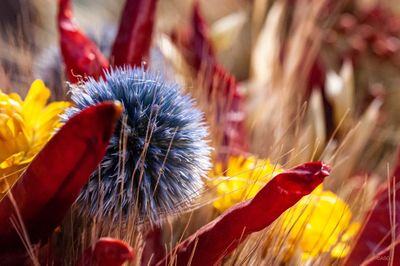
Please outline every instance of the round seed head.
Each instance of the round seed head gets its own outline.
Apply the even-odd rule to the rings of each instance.
[[[208,134],[203,119],[203,114],[194,107],[194,103],[191,97],[182,93],[180,88],[177,84],[165,81],[161,76],[140,68],[127,68],[114,69],[105,74],[105,78],[98,81],[91,79],[81,84],[71,87],[71,97],[77,106],[66,110],[66,119],[80,110],[97,103],[105,101],[120,101],[124,108],[124,114],[116,128],[114,135],[111,140],[106,154],[96,172],[92,174],[88,183],[84,188],[78,200],[84,206],[89,205],[90,213],[94,215],[101,210],[104,214],[113,216],[120,213],[124,215],[131,214],[135,209],[138,219],[145,220],[157,221],[162,213],[175,212],[181,208],[187,206],[194,197],[200,193],[203,184],[202,179],[210,168],[210,162],[209,158],[210,150],[206,139]]]

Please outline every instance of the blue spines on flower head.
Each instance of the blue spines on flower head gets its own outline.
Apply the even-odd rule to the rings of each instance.
[[[201,190],[203,184],[202,179],[210,168],[209,154],[210,150],[206,139],[208,134],[203,119],[203,114],[194,107],[194,103],[191,97],[182,93],[179,85],[166,81],[160,76],[140,68],[133,69],[128,67],[115,69],[106,73],[105,80],[96,81],[90,78],[87,82],[71,87],[72,99],[77,106],[65,111],[68,118],[80,110],[97,103],[105,101],[120,101],[124,107],[124,115],[117,127],[109,145],[107,152],[100,165],[99,170],[92,174],[88,183],[84,188],[77,203],[89,204],[91,214],[95,214],[100,210],[107,215],[118,213],[129,214],[131,210],[138,209],[138,218],[156,221],[161,213],[175,212],[178,207],[187,205]]]

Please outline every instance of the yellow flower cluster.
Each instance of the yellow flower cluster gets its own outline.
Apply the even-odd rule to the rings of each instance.
[[[321,185],[311,194],[303,198],[293,207],[283,214],[279,222],[278,230],[273,230],[273,238],[279,237],[277,243],[285,242],[288,247],[285,257],[290,256],[295,251],[300,252],[303,261],[310,258],[314,258],[324,252],[329,252],[332,257],[338,258],[346,256],[349,250],[348,241],[355,235],[358,230],[358,224],[351,223],[352,215],[351,211],[348,205],[335,194],[329,191],[324,191]],[[260,160],[254,157],[231,157],[228,161],[224,172],[222,164],[217,164],[211,175],[212,180],[211,184],[216,190],[217,197],[213,204],[216,209],[221,212],[235,204],[251,198],[274,176],[282,171],[279,165],[272,164],[269,160]]]
[[[60,126],[60,120],[59,116],[65,108],[69,106],[69,102],[54,102],[46,105],[50,95],[50,91],[41,80],[35,80],[32,84],[30,89],[25,99],[21,100],[20,96],[15,93],[6,94],[0,91],[0,200],[18,178],[24,168],[43,147],[50,138],[54,132],[54,129]]]

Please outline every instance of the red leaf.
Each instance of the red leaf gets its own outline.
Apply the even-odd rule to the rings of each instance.
[[[133,260],[134,255],[131,247],[126,243],[120,240],[115,239],[111,238],[100,238],[96,243],[94,248],[90,248],[86,250],[82,256],[75,265],[78,266],[119,266],[128,261]]]
[[[203,227],[183,242],[177,245],[166,258],[156,264],[160,266],[172,264],[181,265],[188,265],[189,261],[193,265],[214,265],[231,252],[250,234],[261,230],[265,228],[275,220],[285,211],[296,203],[304,196],[312,192],[323,180],[330,173],[330,168],[322,162],[311,162],[296,167],[280,174],[275,177],[261,189],[254,198],[242,203],[235,205],[213,221]]]
[[[400,223],[400,193],[398,190],[400,183],[400,152],[399,154],[398,162],[392,177],[389,181],[376,195],[375,202],[369,211],[363,227],[351,252],[346,261],[346,265],[359,265],[366,260],[368,260],[375,265],[381,264],[388,265],[388,258],[390,250],[392,246],[398,251],[400,247]],[[400,253],[397,253],[395,257],[395,261],[393,265],[400,265]]]
[[[121,105],[109,102],[97,105],[86,109],[70,119],[48,143],[34,159],[22,176],[12,188],[11,193],[15,201],[18,211],[17,213],[10,197],[5,197],[0,203],[0,250],[23,248],[21,240],[11,222],[11,218],[20,215],[32,244],[47,238],[59,224],[68,210],[79,194],[80,190],[103,157],[116,122],[122,111]]]
[[[108,68],[109,64],[107,60],[98,48],[95,43],[88,38],[79,28],[73,17],[71,6],[71,0],[59,0],[58,27],[59,29],[61,50],[65,65],[67,77],[72,82],[76,82],[80,79],[76,76],[84,77],[88,75],[97,79],[102,75],[104,69]]]
[[[118,31],[112,50],[112,58],[114,65],[119,66],[127,65],[136,66],[140,66],[143,60],[148,60],[150,47],[151,45],[154,20],[157,0],[127,0],[125,4]]]

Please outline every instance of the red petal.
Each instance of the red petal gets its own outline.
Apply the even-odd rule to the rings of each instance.
[[[376,254],[370,254],[369,259],[362,261],[364,262],[360,265],[367,266],[380,266],[395,265],[399,265],[400,261],[400,240],[399,238],[390,245],[378,253]]]
[[[84,77],[89,76],[93,77],[97,79],[102,75],[104,69],[108,68],[109,64],[108,61],[97,47],[95,43],[88,38],[79,28],[74,20],[71,8],[71,0],[59,0],[58,27],[59,29],[61,50],[65,65],[67,77],[72,82],[76,82],[80,79],[76,76]]]
[[[190,29],[186,29],[178,31],[172,33],[172,38],[177,45],[180,49],[188,63],[196,72],[200,71],[202,64],[214,65],[217,60],[209,37],[208,28],[206,23],[200,11],[200,7],[198,1],[195,1],[193,8],[192,20],[192,24]]]
[[[197,79],[200,83],[200,87],[207,96],[208,106],[212,109],[217,110],[213,113],[217,116],[212,119],[212,123],[218,125],[218,130],[222,130],[216,134],[220,138],[218,144],[222,145],[223,155],[232,154],[240,154],[247,151],[248,147],[247,136],[244,123],[244,97],[239,91],[235,78],[221,65],[217,61],[209,35],[207,26],[201,13],[199,3],[196,1],[193,8],[192,23],[192,28],[182,31],[173,33],[172,38],[182,53],[188,63],[197,75]]]
[[[101,238],[96,242],[94,249],[92,248],[87,249],[79,260],[76,264],[76,266],[86,266],[90,265],[103,266],[119,266],[128,261],[133,260],[134,255],[131,247],[126,243],[120,240],[115,239],[111,238]]]
[[[165,255],[165,249],[162,243],[162,232],[161,228],[154,225],[154,227],[149,229],[145,234],[144,239],[144,245],[142,254],[141,259],[141,265],[152,265],[156,263],[154,262],[160,261]]]
[[[136,66],[140,66],[143,60],[148,60],[149,52],[151,44],[155,12],[156,10],[156,4],[157,0],[127,0],[125,4],[118,32],[112,50],[112,58],[114,65],[119,66],[127,65]]]
[[[35,158],[22,176],[12,188],[11,193],[17,206],[18,212],[16,212],[10,196],[5,198],[0,202],[0,249],[15,249],[22,246],[21,240],[11,222],[11,218],[20,215],[32,244],[48,237],[59,224],[68,210],[79,194],[80,190],[103,157],[116,122],[122,111],[121,105],[109,102],[90,107],[71,118],[49,142]]]
[[[388,257],[390,249],[395,246],[397,251],[400,247],[400,223],[400,193],[398,190],[400,183],[400,152],[396,168],[393,175],[388,184],[378,192],[373,206],[370,210],[365,223],[351,252],[346,261],[346,265],[359,265],[366,260],[372,259],[372,265],[378,264],[380,262],[385,265],[388,265],[389,257]],[[400,253],[397,253],[395,257],[395,262],[393,265],[400,265]],[[393,245],[395,241],[397,244]]]
[[[213,221],[203,227],[190,237],[175,247],[168,256],[158,263],[159,266],[172,264],[181,265],[188,265],[189,261],[193,265],[214,265],[231,252],[250,234],[261,230],[265,228],[275,220],[285,211],[296,203],[304,196],[312,192],[323,180],[330,173],[330,168],[322,162],[314,162],[301,165],[278,175],[265,185],[254,198],[245,202],[235,205]]]
[[[25,252],[22,252],[18,250],[19,251],[8,251],[5,253],[0,253],[0,262],[2,263],[1,265],[13,266],[30,265],[32,264],[29,258]]]
[[[247,133],[245,127],[245,118],[244,101],[242,93],[238,89],[236,80],[228,71],[224,69],[222,65],[216,64],[213,65],[203,73],[199,73],[199,80],[203,80],[201,87],[208,92],[209,96],[208,97],[209,105],[215,109],[215,123],[219,126],[218,130],[222,131],[217,135],[221,136],[219,143],[221,145],[220,154],[223,158],[230,154],[242,154],[248,151],[248,142]]]

